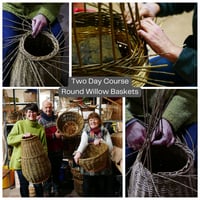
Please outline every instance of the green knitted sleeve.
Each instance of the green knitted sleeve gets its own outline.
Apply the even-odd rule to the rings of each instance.
[[[196,121],[197,116],[197,92],[196,90],[192,90],[187,89],[183,90],[178,90],[168,105],[164,112],[162,117],[169,121],[173,128],[176,133],[180,128],[189,124]]]

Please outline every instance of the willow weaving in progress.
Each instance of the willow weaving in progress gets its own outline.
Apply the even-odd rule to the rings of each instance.
[[[77,11],[73,6],[72,23],[72,76],[121,76],[132,77],[132,86],[142,86],[146,84],[158,86],[155,80],[151,80],[147,77],[150,71],[154,67],[164,67],[162,66],[150,66],[148,63],[148,58],[146,44],[138,35],[136,26],[139,25],[139,16],[138,9],[136,4],[135,16],[134,16],[129,4],[125,5],[125,3],[111,3],[107,4],[99,3],[96,4],[84,3],[84,9]],[[127,24],[124,13],[125,9],[125,6],[128,6],[134,23]]]

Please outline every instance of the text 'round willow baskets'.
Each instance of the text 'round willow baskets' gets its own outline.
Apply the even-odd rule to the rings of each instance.
[[[60,66],[59,57],[58,59],[59,51],[59,44],[57,39],[51,33],[44,31],[42,32],[35,38],[32,37],[31,33],[29,31],[22,35],[20,40],[18,53],[14,63],[13,63],[11,75],[11,80],[10,85],[13,86],[51,86],[58,85],[55,80],[60,80],[61,74],[59,70]]]
[[[148,75],[148,70],[144,69],[148,61],[145,43],[138,36],[135,23],[128,25],[124,16],[124,3],[114,3],[118,6],[116,10],[113,3],[106,4],[100,3],[89,4],[84,3],[84,7],[91,6],[89,10],[86,9],[82,12],[73,12],[72,21],[73,28],[72,29],[72,72],[73,76],[114,76],[131,77],[133,86],[143,86]]]
[[[51,171],[51,166],[50,161],[49,161],[47,152],[45,152],[43,147],[42,144],[37,136],[31,136],[33,137],[22,139],[21,142],[22,151],[21,160],[22,172],[24,176],[29,182],[36,183],[40,183],[48,179],[50,175]]]
[[[85,171],[90,172],[98,172],[106,168],[108,161],[108,157],[109,153],[108,150],[108,146],[104,143],[100,143],[99,145],[89,144],[79,160],[79,163],[78,163]]]
[[[197,196],[197,181],[196,176],[193,171],[193,152],[184,145],[180,143],[176,143],[176,144],[170,147],[158,146],[152,146],[149,152],[143,151],[139,152],[138,156],[134,164],[133,164],[129,182],[128,195],[130,197],[192,197]],[[151,164],[148,164],[148,161],[151,161]]]
[[[57,126],[59,130],[63,133],[65,137],[73,137],[78,135],[82,130],[84,126],[84,120],[82,116],[77,112],[67,111],[68,112],[64,112],[58,117],[57,122]]]

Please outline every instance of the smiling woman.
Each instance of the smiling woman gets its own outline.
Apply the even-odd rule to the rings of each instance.
[[[74,159],[75,163],[81,165],[80,170],[81,174],[83,174],[83,195],[86,197],[111,197],[114,195],[113,192],[112,173],[112,169],[110,157],[110,154],[113,148],[112,140],[111,139],[110,134],[106,128],[102,124],[101,118],[98,113],[93,112],[88,115],[88,123],[85,127],[82,133],[80,143],[77,149],[74,153]]]
[[[21,164],[22,153],[21,155],[22,150],[21,141],[24,139],[29,138],[35,136],[37,136],[39,140],[41,143],[41,147],[43,151],[47,154],[47,143],[46,138],[45,131],[42,125],[38,124],[37,119],[37,115],[39,110],[37,104],[33,103],[27,105],[24,109],[26,117],[26,119],[17,121],[14,125],[9,134],[8,133],[7,141],[8,145],[12,146],[14,148],[13,149],[9,165],[10,168],[16,170],[17,173],[19,178],[20,188],[20,193],[22,197],[29,197],[29,180],[24,175],[22,169],[22,162]],[[43,197],[43,191],[42,184],[36,184],[35,182],[34,187],[36,192],[36,196],[39,197]],[[27,170],[25,165],[23,169],[23,170]],[[33,181],[32,179],[31,182]]]

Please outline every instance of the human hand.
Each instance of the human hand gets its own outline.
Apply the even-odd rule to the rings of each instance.
[[[182,48],[174,44],[167,36],[164,32],[159,25],[158,25],[150,18],[146,18],[140,21],[141,23],[141,25],[139,30],[138,31],[139,36],[141,36],[155,52],[156,53],[166,58],[172,62],[175,63],[177,60],[180,54],[181,54]]]
[[[40,14],[39,14],[32,19],[32,36],[35,38],[41,31],[46,25],[47,27],[48,22],[46,17],[44,15]]]
[[[60,138],[65,135],[62,133],[61,133],[58,129],[55,133],[56,138]]]
[[[99,145],[101,141],[101,140],[102,139],[98,138],[96,139],[95,139],[93,143],[95,144],[93,145]]]
[[[146,139],[146,131],[145,127],[138,122],[137,121],[133,123],[127,127],[126,132],[126,138],[128,146],[134,149],[135,150],[137,150],[141,148]]]
[[[32,134],[30,133],[25,133],[24,135],[23,133],[23,138],[27,138],[32,137]]]
[[[160,10],[160,8],[158,4],[156,3],[138,3],[139,17],[142,18],[146,17],[150,17],[154,18]],[[128,24],[132,23],[132,19],[130,11],[128,4],[125,4],[125,12],[124,12],[126,20]],[[130,3],[131,10],[133,14],[134,18],[135,16],[135,3]]]
[[[152,139],[151,138],[152,142],[152,145],[163,145],[168,147],[174,144],[175,140],[175,139],[172,128],[169,122],[165,119],[161,119],[159,122],[157,129],[153,132]]]
[[[81,157],[81,153],[80,152],[76,152],[75,157],[74,155],[74,160],[77,165],[80,157]]]

